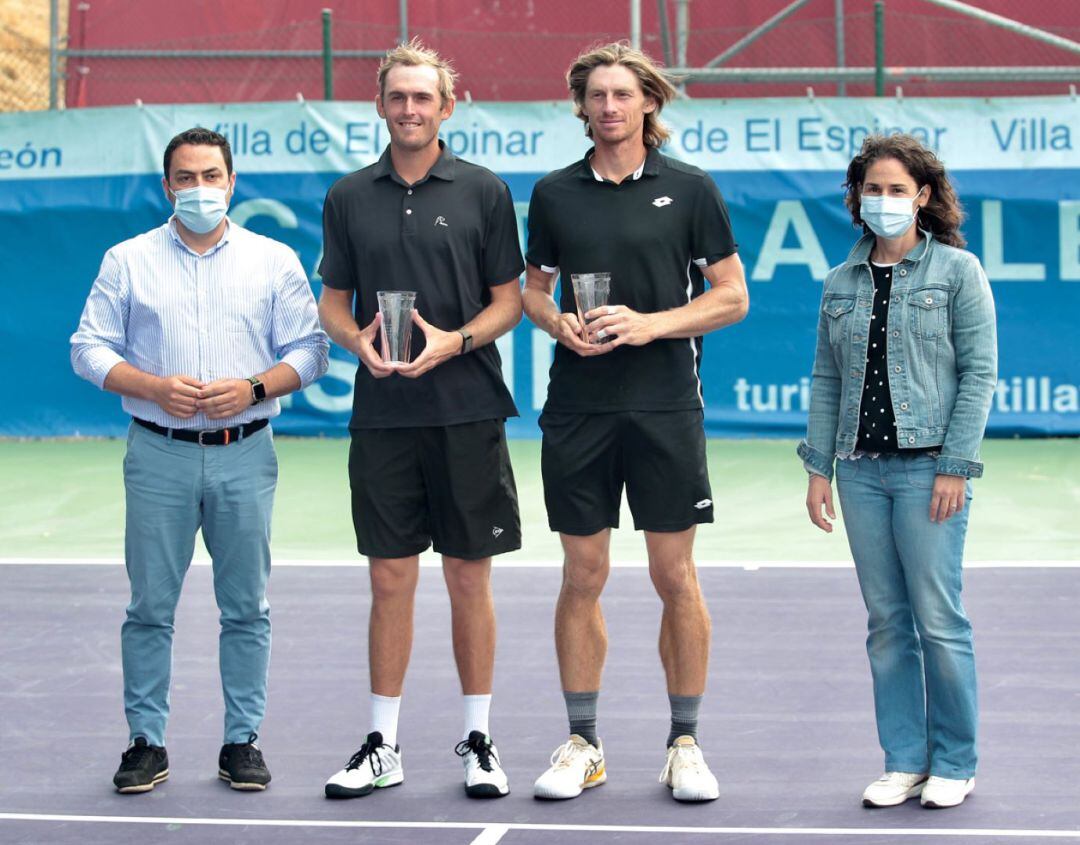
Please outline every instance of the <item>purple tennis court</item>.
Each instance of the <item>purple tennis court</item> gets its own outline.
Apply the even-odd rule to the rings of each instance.
[[[207,566],[192,566],[177,618],[170,736],[171,778],[147,795],[118,796],[109,782],[126,734],[120,698],[119,626],[127,594],[121,565],[8,564],[0,566],[0,707],[4,763],[0,770],[0,843],[255,842],[505,843],[722,842],[726,843],[1080,840],[1080,718],[1075,617],[1080,588],[1075,567],[978,566],[966,572],[965,597],[975,628],[981,687],[981,769],[973,798],[953,811],[926,811],[915,802],[887,810],[864,810],[858,796],[880,767],[864,642],[865,621],[853,570],[826,566],[808,568],[703,566],[700,576],[714,621],[712,667],[700,737],[722,786],[720,800],[704,805],[677,805],[656,779],[663,762],[667,702],[655,644],[660,608],[643,567],[616,567],[604,597],[611,644],[599,712],[609,771],[608,784],[569,802],[537,802],[530,787],[566,730],[551,635],[552,612],[560,575],[557,566],[496,567],[494,578],[500,627],[492,729],[510,777],[511,795],[499,801],[466,799],[453,746],[458,739],[460,698],[449,641],[449,608],[439,571],[424,568],[417,600],[417,634],[400,717],[406,780],[402,786],[350,801],[326,801],[322,783],[362,741],[366,699],[366,568],[325,565],[280,566],[272,584],[274,638],[269,711],[260,740],[275,779],[266,793],[236,793],[215,777],[222,707],[217,664],[217,619]]]

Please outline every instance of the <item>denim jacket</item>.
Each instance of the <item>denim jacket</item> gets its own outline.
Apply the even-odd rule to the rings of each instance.
[[[938,447],[937,473],[974,478],[983,474],[979,451],[997,379],[997,353],[995,311],[989,281],[974,254],[935,241],[930,233],[921,229],[922,239],[894,269],[887,323],[888,376],[899,446],[903,448]],[[868,234],[857,242],[845,262],[831,270],[825,279],[819,318],[807,434],[797,450],[808,471],[832,479],[834,458],[850,457],[856,445],[872,308],[873,282],[869,259],[875,236]]]

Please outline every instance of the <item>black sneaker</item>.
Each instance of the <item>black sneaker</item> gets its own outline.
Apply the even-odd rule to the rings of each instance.
[[[247,743],[230,743],[223,745],[219,757],[219,778],[230,783],[231,788],[236,790],[255,791],[264,790],[272,778],[265,763],[261,750],[255,745],[256,735],[252,734]]]
[[[122,761],[113,779],[114,784],[120,793],[138,793],[150,791],[159,783],[167,779],[169,775],[168,760],[166,748],[149,745],[145,737],[140,736],[135,738],[134,742],[122,755]]]

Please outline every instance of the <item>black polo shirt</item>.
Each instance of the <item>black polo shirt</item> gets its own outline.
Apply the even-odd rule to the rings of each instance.
[[[581,161],[544,177],[534,188],[529,212],[527,262],[548,271],[558,268],[562,278],[560,307],[563,312],[575,312],[571,273],[611,272],[610,304],[623,304],[638,312],[657,312],[682,306],[705,291],[701,269],[737,252],[726,207],[714,181],[702,170],[649,150],[639,178],[629,177],[620,184],[597,179],[590,165],[592,150]],[[704,407],[699,376],[703,338],[658,340],[640,347],[623,346],[603,355],[583,358],[560,344],[556,346],[545,411],[597,413],[630,410],[684,410]]]
[[[491,302],[490,287],[517,281],[524,268],[511,194],[505,183],[489,170],[456,158],[441,142],[442,154],[425,178],[410,186],[393,170],[389,146],[377,163],[339,179],[328,191],[323,210],[324,250],[319,271],[327,287],[356,291],[355,317],[362,328],[370,324],[378,310],[377,290],[416,290],[416,310],[431,324],[445,331],[456,330],[471,320]],[[396,375],[376,380],[362,364],[356,373],[351,429],[441,426],[518,415],[511,395],[503,381],[500,354],[493,343],[450,359],[415,380]],[[415,328],[412,341],[413,359],[423,350],[423,334]]]

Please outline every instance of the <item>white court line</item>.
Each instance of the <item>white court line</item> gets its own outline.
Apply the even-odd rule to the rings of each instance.
[[[39,822],[227,826],[283,827],[290,828],[380,828],[430,830],[479,829],[485,832],[493,829],[500,837],[510,830],[560,832],[670,834],[712,835],[851,836],[930,836],[953,837],[1080,839],[1080,830],[1036,829],[904,828],[857,828],[725,827],[542,824],[516,823],[392,821],[335,820],[202,818],[0,813],[0,821],[30,821]],[[494,843],[499,839],[478,839],[473,842]]]
[[[727,568],[754,571],[762,569],[851,569],[854,564],[849,560],[699,560],[695,562],[699,569]],[[1080,569],[1080,560],[975,560],[964,562],[964,569]],[[123,558],[17,558],[0,558],[0,565],[65,566],[86,565],[123,566]],[[342,568],[367,568],[367,561],[362,558],[345,559],[274,559],[273,567]],[[557,557],[545,559],[495,559],[495,568],[562,568],[562,560]],[[611,563],[612,568],[647,568],[647,560],[616,560]],[[439,556],[428,553],[421,556],[420,563],[421,568],[442,568]],[[192,566],[210,566],[210,559],[198,556],[192,562]]]
[[[491,825],[485,828],[469,845],[496,845],[510,829],[507,825],[501,824],[497,825]]]

